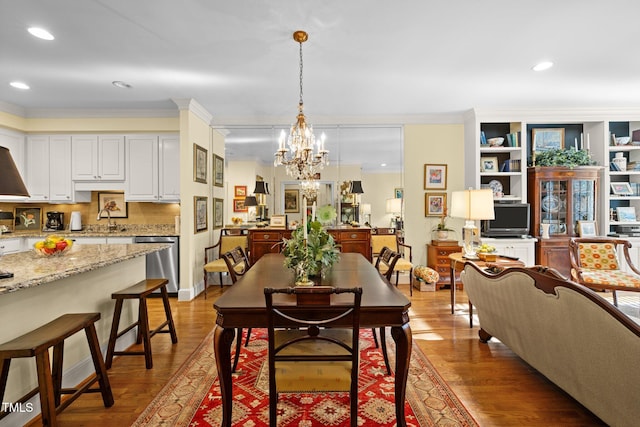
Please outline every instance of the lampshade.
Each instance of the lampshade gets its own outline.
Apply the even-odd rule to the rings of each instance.
[[[493,191],[490,189],[482,189],[478,190],[468,189],[470,190],[456,191],[452,192],[452,199],[450,215],[457,218],[463,218],[466,220],[487,220],[495,218],[494,213]]]
[[[363,215],[370,215],[371,213],[371,204],[364,204],[364,203],[360,205],[360,213]]]
[[[9,150],[5,147],[0,147],[0,199],[28,198],[29,194],[13,160]]]
[[[257,200],[255,196],[247,196],[245,197],[245,201],[244,203],[245,207],[258,206],[258,204]]]
[[[364,192],[362,188],[362,184],[361,181],[352,181],[350,185],[350,188],[349,193],[354,194],[363,194]]]
[[[268,188],[268,184],[266,182],[262,181],[256,181],[255,189],[253,193],[256,194],[269,194]]]
[[[386,213],[396,214],[400,214],[402,211],[402,198],[394,198],[390,199],[386,199]]]

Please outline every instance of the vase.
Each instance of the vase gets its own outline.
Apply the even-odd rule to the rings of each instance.
[[[627,160],[623,152],[617,152],[615,156],[612,160],[612,164],[613,163],[618,167],[620,171],[626,171],[627,167]]]
[[[541,238],[544,239],[549,239],[550,237],[549,230],[550,232],[550,226],[551,224],[546,223],[542,223],[541,225],[542,233]]]
[[[448,230],[438,230],[437,233],[437,239],[440,240],[447,240],[448,238]]]

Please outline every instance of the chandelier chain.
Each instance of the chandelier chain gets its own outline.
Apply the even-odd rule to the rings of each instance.
[[[302,42],[299,42],[299,93],[300,91],[299,100],[299,104],[303,106],[303,61]]]

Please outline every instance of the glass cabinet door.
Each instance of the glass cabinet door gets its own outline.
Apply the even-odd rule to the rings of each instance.
[[[562,235],[567,234],[567,223],[569,218],[567,210],[567,199],[568,195],[569,181],[565,180],[540,180],[540,214],[541,224],[550,224],[549,229],[549,235]]]
[[[572,218],[573,234],[578,236],[578,221],[595,221],[595,181],[591,180],[573,180],[572,185]]]

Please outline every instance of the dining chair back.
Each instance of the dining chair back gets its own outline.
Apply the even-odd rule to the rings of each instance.
[[[299,287],[277,289],[265,288],[264,292],[267,311],[269,338],[268,342],[269,390],[269,417],[271,426],[277,426],[277,411],[278,393],[343,392],[350,392],[351,426],[357,426],[360,309],[362,288],[342,288],[319,286]],[[311,302],[302,306],[303,301],[309,301],[311,296]]]
[[[234,285],[239,278],[248,272],[251,266],[244,250],[239,245],[231,250],[222,254],[222,258],[224,261],[232,281]],[[232,372],[236,372],[241,348],[243,328],[236,328],[236,346],[233,364],[232,367]],[[248,327],[245,343],[245,347],[247,347],[249,343],[252,330]]]
[[[623,239],[595,237],[597,238],[571,238],[570,243],[571,276],[573,280],[585,286],[595,290],[611,290],[613,294],[613,302],[616,307],[618,304],[616,291],[627,291],[640,292],[640,272],[631,260],[629,250],[632,245],[628,240]],[[629,271],[623,270],[618,256],[618,248],[621,248]]]

